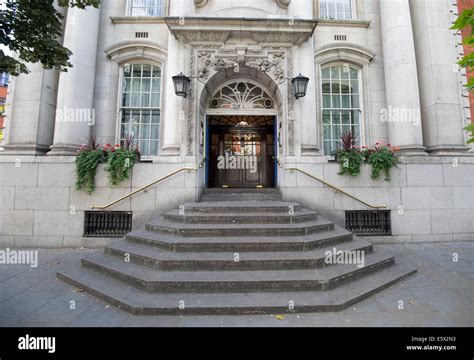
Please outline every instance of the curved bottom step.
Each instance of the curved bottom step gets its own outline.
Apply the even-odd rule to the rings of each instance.
[[[197,294],[193,293],[171,294],[151,294],[123,284],[110,278],[87,269],[79,267],[71,268],[57,273],[58,278],[134,315],[235,315],[325,312],[340,311],[414,274],[417,270],[400,265],[394,265],[387,268],[327,292],[288,292],[266,293],[213,293]]]

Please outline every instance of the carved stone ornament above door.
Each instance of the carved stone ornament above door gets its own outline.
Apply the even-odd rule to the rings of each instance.
[[[286,76],[286,49],[279,50],[255,49],[246,49],[241,48],[235,49],[198,50],[197,54],[198,60],[197,71],[197,75],[200,79],[204,80],[208,79],[211,75],[229,68],[233,68],[238,73],[239,67],[243,66],[253,68],[270,76],[278,83],[284,80]]]

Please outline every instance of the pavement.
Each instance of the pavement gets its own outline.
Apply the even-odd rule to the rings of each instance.
[[[133,316],[64,283],[56,279],[55,274],[58,270],[78,263],[83,255],[99,251],[87,249],[38,250],[38,266],[32,269],[30,265],[0,265],[0,327],[474,327],[474,242],[447,242],[437,243],[375,245],[375,251],[379,249],[394,254],[397,262],[413,266],[419,270],[417,274],[341,312],[306,314],[226,316]]]

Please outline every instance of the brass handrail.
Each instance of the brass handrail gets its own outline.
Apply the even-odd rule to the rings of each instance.
[[[199,168],[203,168],[204,165],[207,159],[208,158],[204,157],[203,158],[200,163],[199,166]]]
[[[102,206],[94,206],[96,205],[91,206],[91,209],[98,210],[103,210],[108,208],[126,199],[155,185],[184,171],[197,171],[197,168],[195,168],[185,167],[178,170],[149,184],[138,189],[129,194],[122,197],[114,201],[109,204]]]
[[[286,171],[297,171],[323,184],[331,188],[336,191],[341,193],[361,203],[370,208],[375,209],[384,209],[388,207],[385,205],[374,205],[370,204],[343,190],[334,185],[331,184],[326,181],[311,174],[305,171],[295,167],[283,167],[279,159],[275,157],[274,159],[275,159],[279,167]]]

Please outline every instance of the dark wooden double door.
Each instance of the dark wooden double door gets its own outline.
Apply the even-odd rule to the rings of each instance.
[[[274,165],[275,143],[273,126],[239,126],[210,126],[210,132],[209,187],[214,188],[270,188],[275,186]]]

